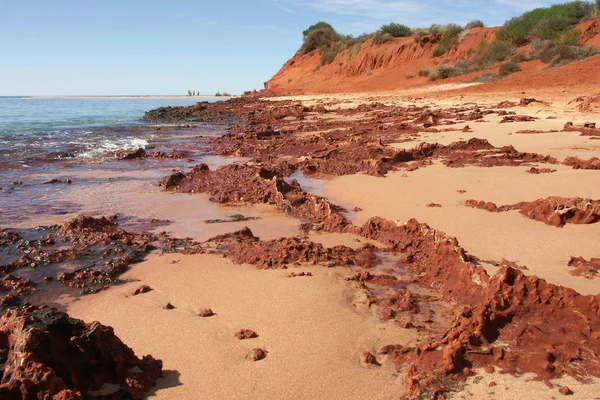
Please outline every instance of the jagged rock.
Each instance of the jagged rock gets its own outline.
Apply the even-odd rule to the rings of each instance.
[[[99,390],[105,385],[112,385],[114,390],[102,398],[109,399],[141,399],[144,393],[154,386],[157,380],[162,374],[162,362],[148,355],[140,360],[133,351],[114,335],[113,329],[96,322],[87,324],[54,309],[31,306],[7,312],[0,318],[0,371],[3,377],[0,386],[0,398],[8,400],[27,399],[68,399],[95,398],[90,394]]]

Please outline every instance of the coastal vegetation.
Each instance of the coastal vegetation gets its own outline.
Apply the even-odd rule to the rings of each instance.
[[[596,0],[595,4],[583,1],[575,1],[538,8],[511,19],[495,32],[495,37],[490,41],[484,40],[452,64],[448,58],[456,57],[455,51],[472,29],[485,27],[484,22],[475,19],[463,26],[451,23],[446,25],[432,25],[428,28],[411,28],[400,23],[391,22],[382,26],[375,33],[356,36],[339,34],[330,23],[321,21],[311,26],[303,32],[303,42],[298,55],[313,54],[318,51],[321,56],[320,67],[333,63],[340,53],[346,53],[346,58],[339,62],[340,66],[351,60],[366,41],[370,40],[371,46],[378,46],[400,38],[412,36],[421,47],[428,45],[433,59],[442,59],[435,67],[422,69],[417,72],[406,71],[405,76],[408,80],[415,75],[434,81],[499,67],[498,73],[484,75],[498,79],[519,71],[519,63],[536,59],[546,63],[548,68],[560,66],[596,55],[598,51],[592,47],[579,45],[581,32],[575,28],[580,22],[597,14],[600,9],[600,0]],[[320,70],[315,68],[313,72]]]
[[[574,26],[583,19],[594,15],[595,9],[594,4],[581,1],[574,1],[568,3],[560,4],[556,4],[549,7],[537,8],[520,16],[507,21],[497,34],[497,37],[501,40],[508,40],[517,46],[525,45],[534,39],[549,40],[559,40],[565,35],[573,35]]]

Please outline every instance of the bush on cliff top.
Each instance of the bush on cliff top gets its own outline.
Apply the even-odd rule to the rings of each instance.
[[[573,27],[583,19],[594,14],[594,6],[590,3],[579,1],[575,1],[570,3],[558,4],[543,8],[537,8],[518,17],[513,18],[505,23],[503,27],[497,32],[497,37],[502,40],[509,40],[514,44],[518,46],[524,45],[532,39],[536,38],[544,40],[556,40],[567,30]]]
[[[460,34],[464,30],[461,26],[454,24],[450,24],[444,27],[443,33],[437,44],[433,49],[432,54],[434,57],[438,57],[446,53],[458,44]],[[433,31],[433,26],[431,27],[432,31]]]
[[[485,26],[483,22],[480,20],[474,20],[470,22],[465,26],[465,29],[482,28]]]
[[[372,41],[372,45],[376,46],[385,43],[392,41],[394,37],[390,34],[389,33],[385,33],[382,31],[378,31],[373,37]]]
[[[393,37],[403,37],[410,36],[412,32],[410,28],[404,25],[392,22],[388,24],[381,26],[380,31]]]
[[[339,41],[342,37],[326,22],[320,22],[313,25],[303,32],[303,43],[299,51],[300,54],[306,54],[330,43]]]

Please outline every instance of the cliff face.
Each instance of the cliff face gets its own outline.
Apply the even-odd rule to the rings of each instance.
[[[432,57],[432,50],[435,45],[428,37],[418,43],[413,37],[398,38],[375,47],[370,39],[365,42],[355,51],[347,49],[339,53],[331,64],[321,66],[321,56],[318,51],[303,55],[296,55],[285,63],[281,70],[265,83],[265,88],[268,92],[278,95],[376,91],[391,91],[401,89],[409,89],[429,85],[465,81],[484,72],[480,71],[454,78],[430,83],[427,77],[418,77],[418,71],[423,68],[433,68],[442,63],[453,63],[476,51],[482,42],[492,42],[499,28],[475,28],[468,31],[457,47],[440,57]],[[580,43],[600,48],[600,22],[600,18],[581,23],[577,28],[583,33]],[[530,61],[521,65],[522,71],[531,74],[534,69],[537,74],[543,74],[545,65],[538,61]],[[576,64],[588,63],[598,57],[594,57]],[[508,78],[518,77],[523,72],[519,72]],[[596,73],[590,69],[590,80]],[[560,68],[569,69],[569,65]]]

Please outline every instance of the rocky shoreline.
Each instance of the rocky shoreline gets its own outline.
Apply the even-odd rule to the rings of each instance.
[[[388,244],[388,251],[405,255],[404,267],[423,285],[440,290],[448,301],[455,304],[455,318],[442,335],[434,335],[417,349],[392,344],[379,350],[407,374],[405,395],[437,397],[454,388],[477,367],[512,373],[531,372],[544,381],[568,374],[585,381],[588,375],[599,376],[600,336],[595,334],[600,325],[598,296],[581,296],[572,290],[550,284],[533,276],[527,277],[519,270],[506,264],[492,277],[452,238],[414,220],[402,225],[376,217],[362,226],[354,226],[344,215],[344,209],[303,191],[296,181],[286,182],[284,178],[292,173],[339,175],[361,173],[382,176],[392,170],[422,168],[439,158],[445,166],[456,168],[471,165],[485,167],[559,163],[554,157],[517,151],[513,146],[496,148],[483,139],[472,139],[447,145],[423,145],[411,150],[397,150],[385,145],[424,132],[448,131],[443,125],[475,123],[490,114],[504,115],[503,122],[536,120],[513,112],[471,106],[434,111],[424,108],[394,107],[376,103],[349,110],[328,109],[323,106],[306,107],[288,102],[271,106],[256,100],[239,99],[226,104],[216,104],[215,108],[240,109],[238,117],[247,121],[231,128],[231,133],[213,143],[219,153],[253,157],[253,164],[225,166],[213,172],[201,165],[187,174],[177,173],[162,181],[165,189],[195,193],[209,193],[211,200],[223,203],[273,203],[281,210],[309,222],[303,226],[307,231],[350,232]],[[318,262],[322,256],[336,265],[356,264],[368,247],[358,253],[340,248],[331,249],[334,253],[316,249],[312,243],[293,242],[280,248],[282,241],[262,243],[248,231],[226,237],[225,254],[235,261],[270,267],[278,267],[297,262]],[[557,226],[572,223],[590,224],[598,221],[596,200],[550,198],[533,203],[524,203],[506,207],[520,210],[525,216]],[[398,289],[394,297],[386,299],[371,299],[369,304],[390,304],[381,314],[388,317],[419,312],[415,305],[407,307],[403,299],[415,297],[406,290]],[[353,278],[364,288],[396,281],[394,276],[372,275],[368,271]],[[329,113],[345,117],[363,115],[359,122],[341,118],[335,122],[325,118],[310,124],[303,122],[315,115]],[[491,208],[468,200],[467,205],[497,212],[505,209]]]
[[[214,254],[262,269],[284,269],[306,265],[343,266],[348,269],[347,280],[356,283],[356,290],[364,295],[364,303],[379,320],[419,332],[420,342],[414,346],[390,342],[375,354],[361,354],[364,365],[377,365],[388,359],[405,378],[404,393],[408,398],[444,398],[462,389],[467,379],[482,369],[512,374],[531,373],[544,382],[567,375],[583,382],[600,375],[600,295],[584,295],[534,276],[528,276],[514,263],[493,260],[500,268],[492,275],[452,237],[412,218],[404,223],[374,216],[361,225],[354,222],[347,206],[338,205],[323,195],[306,191],[295,177],[315,178],[363,174],[383,179],[391,173],[408,173],[437,164],[450,168],[520,167],[533,175],[561,164],[576,169],[597,170],[595,161],[570,157],[562,161],[550,155],[519,151],[511,145],[495,147],[486,139],[473,137],[447,143],[421,143],[411,148],[410,143],[425,135],[472,132],[471,127],[493,117],[503,124],[517,121],[535,125],[537,118],[508,111],[516,104],[506,102],[492,106],[470,104],[440,109],[414,105],[402,106],[371,102],[352,107],[335,101],[307,106],[297,101],[271,101],[250,97],[188,107],[166,107],[146,113],[143,119],[156,123],[227,122],[228,132],[221,137],[208,140],[208,147],[216,155],[251,158],[247,161],[212,168],[202,162],[189,171],[175,171],[159,183],[166,192],[202,194],[225,207],[242,204],[266,204],[299,221],[298,235],[263,241],[248,228],[219,235],[203,242],[176,239],[167,234],[135,233],[122,229],[114,218],[81,216],[61,226],[44,227],[32,232],[7,229],[0,231],[1,270],[5,276],[0,287],[2,318],[4,378],[0,390],[15,397],[18,390],[41,390],[58,398],[94,398],[106,383],[115,389],[104,398],[140,398],[159,378],[162,363],[148,356],[140,361],[108,328],[96,323],[85,325],[57,311],[27,305],[28,296],[43,284],[60,284],[80,289],[82,294],[92,294],[123,282],[118,277],[132,265],[155,253]],[[527,218],[556,226],[568,224],[594,224],[599,221],[598,200],[555,197],[503,206],[469,199],[465,206],[496,212],[517,210]],[[68,336],[55,330],[72,324],[79,333],[71,335],[71,342],[90,337],[97,341],[82,349],[83,354],[57,360],[32,352],[29,366],[16,375],[16,336],[27,343],[34,331],[46,341],[63,340]],[[93,356],[108,343],[115,344],[108,353],[120,360],[115,371],[85,372],[86,378],[63,375],[74,360]],[[356,248],[340,245],[328,247],[309,239],[309,235],[321,232],[352,235],[380,243],[380,247],[366,243]],[[593,278],[596,259],[586,260],[580,257],[568,263]],[[595,126],[570,124],[564,130],[588,136],[599,135]],[[148,157],[162,158],[170,155],[134,151],[117,157],[123,161]],[[69,261],[89,264],[67,273],[54,271],[52,266]],[[22,267],[48,271],[36,281],[18,276]],[[31,381],[24,379],[39,370],[51,378]],[[269,356],[268,351],[256,347],[256,361]],[[311,273],[291,272],[288,277],[312,277]],[[523,98],[521,114],[535,101]],[[99,365],[110,363],[103,349]],[[430,208],[442,208],[441,204],[431,203]]]

